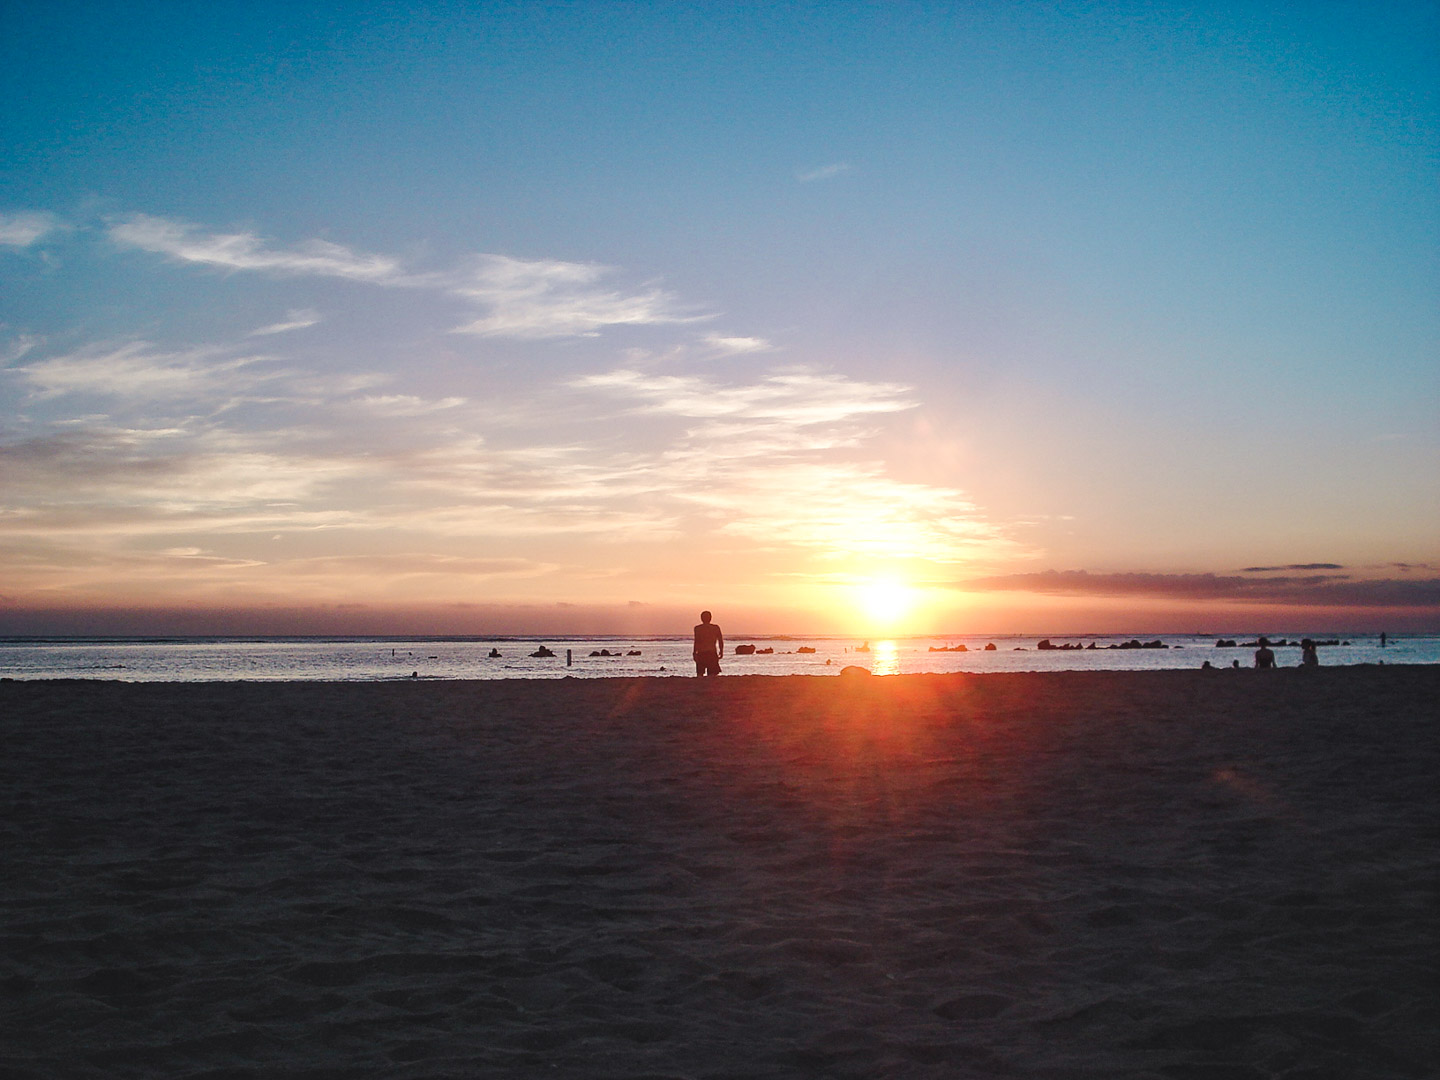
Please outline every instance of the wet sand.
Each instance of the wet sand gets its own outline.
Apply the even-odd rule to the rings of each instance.
[[[0,683],[0,1077],[1058,1077],[1251,1078],[1430,1077],[1440,1056],[1437,957],[1440,953],[1440,666],[1300,670],[684,680],[230,684]]]

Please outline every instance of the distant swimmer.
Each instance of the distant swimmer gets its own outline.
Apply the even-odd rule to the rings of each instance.
[[[1258,641],[1259,646],[1254,655],[1254,665],[1257,669],[1276,668],[1275,656],[1269,645],[1268,638],[1261,636]]]
[[[1386,647],[1387,643],[1387,635],[1385,631],[1380,634],[1380,641],[1379,643],[1381,648]]]
[[[695,661],[697,677],[720,675],[720,660],[724,652],[724,640],[720,627],[712,622],[712,613],[707,610],[700,613],[701,623],[694,626],[694,641],[693,656]]]

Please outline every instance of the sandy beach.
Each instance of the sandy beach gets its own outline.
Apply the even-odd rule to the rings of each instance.
[[[1440,884],[1440,666],[1361,668],[916,676],[353,683],[7,682],[0,686],[0,1077],[891,1077],[1416,1078],[1436,1075]]]

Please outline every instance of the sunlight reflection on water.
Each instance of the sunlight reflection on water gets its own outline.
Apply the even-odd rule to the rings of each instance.
[[[891,675],[899,673],[899,650],[895,641],[880,641],[873,646],[873,658],[872,671],[873,675]]]

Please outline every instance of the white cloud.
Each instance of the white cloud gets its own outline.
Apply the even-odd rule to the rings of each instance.
[[[483,309],[482,316],[456,327],[454,332],[483,336],[539,339],[572,336],[592,336],[608,326],[690,323],[714,317],[683,310],[673,293],[653,286],[630,290],[611,288],[601,282],[615,271],[602,265],[548,259],[528,260],[495,254],[479,254],[466,270],[451,273],[407,271],[398,259],[383,255],[361,253],[327,241],[313,240],[288,248],[276,248],[252,233],[208,233],[185,223],[143,214],[133,214],[110,222],[106,233],[113,242],[185,262],[239,271],[258,271],[283,276],[333,277],[382,286],[422,287],[458,297]],[[315,324],[319,317],[312,311],[293,312],[287,320],[254,331],[251,336],[278,333]],[[757,339],[723,339],[734,343],[751,342]]]
[[[720,353],[730,355],[771,351],[775,347],[763,338],[740,336],[725,336],[717,334],[708,334],[702,340],[707,346]]]
[[[857,382],[842,376],[799,370],[771,375],[756,383],[724,387],[702,377],[647,374],[622,368],[604,374],[587,376],[572,383],[576,388],[601,390],[639,400],[644,411],[696,418],[733,418],[778,421],[800,425],[832,423],[861,415],[898,412],[916,407],[909,388],[900,384]]]
[[[32,335],[26,335],[22,334],[7,345],[0,347],[0,365],[10,364],[22,358],[33,350],[39,343],[39,339]]]
[[[429,400],[410,395],[372,395],[361,399],[361,405],[378,414],[397,417],[426,415],[455,408],[465,404],[466,398],[453,396],[435,400]]]
[[[251,233],[205,234],[192,226],[143,214],[135,214],[111,223],[107,233],[114,242],[183,261],[235,270],[266,271],[282,275],[326,276],[379,284],[413,284],[404,274],[398,261],[387,256],[356,253],[344,246],[321,240],[311,240],[289,250],[268,247],[265,242]]]
[[[547,260],[522,260],[499,255],[482,255],[471,272],[453,285],[450,292],[481,304],[489,312],[481,318],[456,328],[456,332],[490,336],[533,338],[591,335],[608,326],[670,324],[698,321],[712,316],[681,312],[674,295],[656,287],[630,294],[601,287],[600,280],[613,272],[610,268],[594,264]]]
[[[900,481],[888,476],[879,464],[800,459],[773,461],[759,468],[712,470],[706,484],[695,486],[691,499],[711,505],[725,516],[720,532],[745,538],[764,546],[789,546],[812,550],[829,557],[860,556],[926,559],[937,562],[956,562],[982,551],[992,554],[1005,542],[999,531],[983,519],[976,506],[958,490]]]
[[[247,336],[253,337],[273,335],[307,328],[316,325],[321,322],[322,318],[318,312],[312,309],[293,309],[288,311],[285,320],[251,331]]]
[[[166,352],[159,351],[147,342],[136,342],[118,347],[94,347],[70,354],[37,361],[14,368],[41,398],[84,392],[122,399],[156,400],[205,395],[251,387],[275,375],[244,371],[264,357],[249,356],[224,358],[218,349],[204,348]]]
[[[837,162],[807,170],[797,172],[796,179],[802,183],[807,183],[826,180],[851,171],[851,167],[848,163]]]
[[[949,563],[1014,546],[960,490],[895,479],[881,462],[857,460],[869,435],[858,421],[916,406],[911,389],[899,384],[854,381],[842,375],[803,370],[778,372],[753,383],[726,386],[699,377],[655,375],[619,370],[578,380],[573,386],[636,400],[641,414],[693,418],[703,421],[629,467],[648,484],[647,496],[658,505],[675,507],[681,518],[704,515],[712,532],[769,550],[792,549],[827,557],[917,558]]]
[[[0,214],[0,245],[23,248],[29,246],[47,235],[64,227],[57,217],[47,212],[23,212],[16,214]]]

